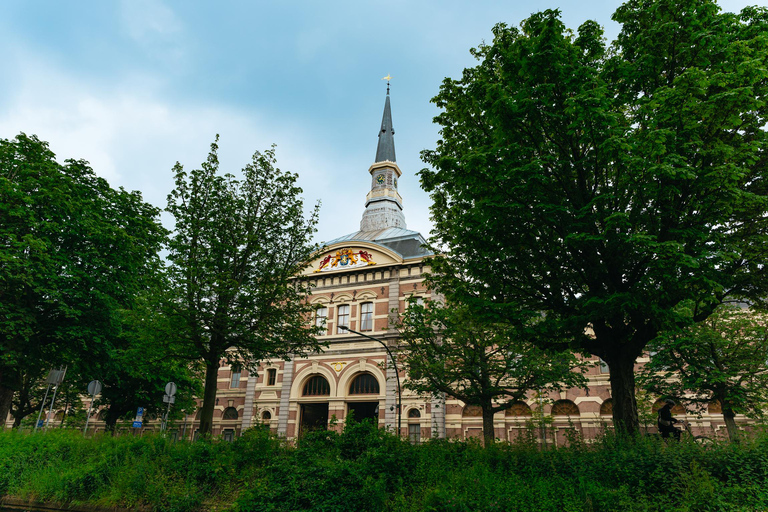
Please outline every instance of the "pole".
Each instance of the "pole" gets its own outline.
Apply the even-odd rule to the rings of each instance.
[[[84,438],[87,434],[88,426],[91,413],[94,399],[94,396],[92,396],[87,415],[86,420],[86,422],[84,430]]]
[[[51,384],[48,384],[45,395],[44,396],[44,400],[42,401],[40,410],[34,427],[33,432],[36,432],[38,428],[40,422],[40,418],[44,409],[45,405],[47,401],[47,397],[51,386]]]
[[[396,405],[397,409],[397,434],[399,438],[401,436],[401,432],[402,398],[400,381],[399,376],[399,372],[395,358],[389,348],[384,341],[366,334],[350,329],[349,327],[340,325],[339,328],[377,342],[383,346],[389,355],[396,373],[397,389],[398,396]]]
[[[65,376],[67,367],[65,366],[63,370],[59,370],[59,373],[57,377],[57,382],[55,386],[50,409],[48,414],[46,418],[45,427],[46,432],[50,421],[50,414],[53,410],[54,405],[57,392],[59,387],[63,381]]]

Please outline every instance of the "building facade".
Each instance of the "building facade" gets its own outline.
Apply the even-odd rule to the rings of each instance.
[[[425,300],[431,296],[423,281],[431,255],[421,234],[407,229],[398,183],[402,173],[396,161],[393,125],[388,85],[375,159],[368,169],[370,183],[359,231],[331,240],[314,258],[300,278],[310,280],[314,286],[310,301],[318,307],[313,322],[323,330],[320,338],[328,344],[327,350],[287,360],[265,360],[255,374],[223,365],[219,371],[213,434],[229,440],[251,427],[262,424],[286,439],[295,439],[311,428],[341,429],[349,413],[358,419],[374,418],[382,428],[397,429],[415,443],[430,437],[466,438],[483,436],[481,410],[453,399],[422,397],[404,390],[398,395],[398,386],[407,376],[401,371],[397,374],[385,347],[398,347],[398,332],[393,326],[396,316],[404,311],[410,298]],[[494,417],[494,437],[512,442],[519,436],[534,436],[543,442],[561,444],[576,433],[590,439],[611,426],[612,405],[607,367],[595,359],[595,365],[587,374],[588,386],[545,396],[532,396]],[[689,415],[679,406],[672,412],[693,422],[695,433],[712,436],[725,435],[721,411],[711,409],[701,416]],[[179,438],[193,438],[199,426],[199,417],[191,414],[172,427]],[[655,431],[655,410],[658,404],[645,403],[647,411],[641,422]],[[144,431],[159,431],[159,421],[147,421]],[[94,429],[103,428],[103,422],[95,421]],[[745,418],[737,418],[743,426]]]

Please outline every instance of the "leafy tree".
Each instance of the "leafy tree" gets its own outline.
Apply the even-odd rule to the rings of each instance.
[[[52,366],[78,363],[83,369],[96,352],[107,352],[121,332],[121,310],[129,309],[136,295],[145,289],[160,269],[159,251],[167,233],[159,223],[159,210],[143,201],[139,193],[112,189],[105,180],[97,177],[85,161],[67,160],[63,165],[57,163],[47,144],[36,137],[21,134],[14,140],[0,140],[0,418],[6,418],[14,392],[24,387],[25,375],[36,373],[43,376]],[[27,385],[36,386],[35,381],[27,379]]]
[[[260,360],[267,357],[283,357],[320,348],[313,329],[304,321],[312,309],[305,299],[310,292],[309,283],[294,278],[306,265],[315,247],[310,242],[317,218],[318,204],[309,219],[305,219],[296,174],[281,171],[275,167],[275,149],[255,153],[252,162],[242,170],[242,180],[230,174],[219,175],[218,144],[214,142],[206,162],[197,170],[187,173],[179,163],[175,167],[175,188],[168,198],[168,211],[175,217],[175,231],[169,245],[170,275],[173,300],[169,307],[176,340],[183,349],[176,356],[200,362],[206,367],[200,433],[210,433],[216,394],[218,369],[223,360],[255,370]]]
[[[430,302],[425,305],[411,303],[401,319],[400,327],[404,348],[401,356],[408,373],[405,387],[418,392],[436,395],[445,394],[482,409],[484,442],[487,446],[494,441],[493,415],[506,409],[523,400],[532,392],[558,391],[586,383],[583,375],[576,370],[586,366],[572,352],[544,350],[536,345],[530,337],[536,335],[534,330],[526,329],[525,321],[518,321],[516,325],[490,318],[466,305],[451,302],[448,306],[437,302]]]
[[[105,409],[104,419],[107,430],[114,431],[117,421],[124,418],[133,417],[138,407],[144,408],[147,416],[160,416],[165,413],[168,404],[163,401],[165,384],[173,381],[179,389],[172,409],[173,413],[193,412],[196,408],[196,398],[202,390],[199,366],[188,361],[168,356],[178,351],[170,319],[163,309],[169,284],[160,274],[151,287],[136,297],[132,309],[122,311],[120,334],[103,354],[98,354],[91,366],[81,379],[81,389],[86,389],[87,382],[95,378],[101,380],[104,386],[96,401],[96,405]]]
[[[520,307],[542,312],[547,329],[572,337],[572,346],[600,357],[609,364],[615,426],[628,434],[638,431],[633,364],[649,341],[663,330],[685,322],[675,306],[692,299],[696,321],[704,320],[726,297],[746,297],[759,302],[766,296],[768,202],[766,198],[766,123],[768,119],[768,10],[748,7],[739,15],[724,13],[711,0],[629,0],[612,17],[623,26],[615,43],[609,49],[596,22],[587,21],[574,34],[562,24],[558,11],[546,10],[523,21],[519,29],[500,24],[494,28],[494,42],[472,50],[480,64],[465,70],[460,80],[445,79],[434,101],[443,111],[434,119],[442,128],[436,149],[423,152],[422,158],[434,168],[421,171],[422,186],[433,196],[434,246],[445,255],[432,266],[436,276],[461,274],[483,286],[481,298],[488,308],[513,311]]]
[[[638,381],[649,391],[656,394],[676,397],[682,401],[702,407],[711,402],[718,404],[722,411],[730,440],[736,440],[738,432],[734,418],[738,412],[749,417],[762,417],[768,400],[768,327],[763,313],[731,306],[721,306],[707,319],[678,332],[664,333],[649,344],[650,362],[645,365]]]

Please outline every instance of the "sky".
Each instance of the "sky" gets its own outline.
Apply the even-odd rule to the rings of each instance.
[[[420,151],[434,148],[440,135],[432,120],[439,110],[431,103],[445,77],[459,78],[463,69],[477,64],[468,50],[492,39],[491,27],[500,22],[515,26],[536,11],[559,8],[566,25],[574,30],[588,18],[604,26],[607,39],[613,40],[620,28],[609,18],[621,2],[605,0],[541,0],[537,2],[482,0],[301,1],[297,0],[246,1],[78,0],[1,0],[0,5],[0,138],[9,139],[24,131],[48,142],[59,160],[84,159],[113,186],[142,191],[145,200],[163,209],[173,184],[171,167],[178,161],[187,169],[200,168],[216,135],[220,133],[219,154],[222,171],[236,173],[249,162],[253,153],[276,144],[278,168],[298,173],[307,212],[318,200],[322,203],[315,241],[326,241],[358,230],[370,184],[368,169],[374,159],[386,92],[384,76],[391,75],[391,100],[397,161],[403,173],[399,183],[408,228],[430,235],[430,197],[420,187],[417,172],[426,166],[420,159]],[[733,0],[719,2],[724,11],[736,12],[759,1]],[[173,220],[165,213],[162,221],[170,227]]]

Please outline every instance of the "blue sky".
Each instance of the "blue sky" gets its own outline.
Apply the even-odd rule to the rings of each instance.
[[[463,68],[474,65],[469,49],[492,39],[491,27],[498,22],[516,25],[535,11],[559,7],[566,25],[574,29],[588,18],[603,24],[611,41],[619,29],[609,18],[620,2],[559,0],[534,2],[433,0],[389,1],[225,1],[219,2],[142,0],[118,1],[3,0],[0,4],[0,53],[4,58],[0,78],[0,138],[11,138],[22,131],[48,141],[60,160],[75,158],[89,160],[95,171],[113,185],[142,191],[146,200],[163,208],[173,184],[171,169],[176,160],[191,170],[201,164],[216,133],[221,134],[219,155],[223,169],[235,173],[248,162],[253,152],[277,144],[278,167],[299,173],[306,203],[323,202],[316,240],[328,240],[357,230],[370,184],[367,168],[373,162],[386,89],[384,75],[393,76],[391,96],[397,160],[404,174],[399,182],[409,228],[429,234],[429,197],[418,187],[419,151],[434,147],[439,132],[431,120],[438,111],[430,102],[444,77],[459,77]],[[736,11],[756,1],[733,0],[719,3],[726,11]]]

